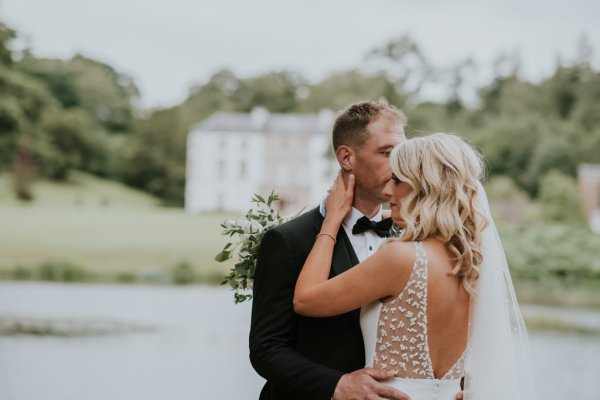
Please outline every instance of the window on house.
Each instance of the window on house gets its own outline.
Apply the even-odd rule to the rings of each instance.
[[[219,179],[224,179],[225,177],[225,169],[226,167],[225,160],[221,159],[222,160],[219,160],[217,171],[217,175]]]

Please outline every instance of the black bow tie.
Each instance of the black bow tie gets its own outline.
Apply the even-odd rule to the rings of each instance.
[[[353,234],[359,234],[364,232],[368,230],[373,230],[377,235],[381,237],[385,237],[389,236],[389,232],[392,226],[392,222],[391,218],[384,219],[379,222],[375,222],[371,220],[365,216],[364,216],[357,220],[356,224],[353,226],[352,231]]]

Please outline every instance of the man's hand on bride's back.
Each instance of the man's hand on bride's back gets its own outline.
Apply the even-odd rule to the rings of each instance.
[[[392,371],[387,372],[383,370],[371,368],[365,368],[343,375],[339,381],[334,391],[333,400],[366,400],[379,399],[402,400],[410,400],[410,397],[404,393],[392,387],[385,385],[384,381],[393,377]]]
[[[329,194],[326,202],[327,216],[341,222],[345,216],[352,208],[355,179],[354,174],[349,174],[346,184],[340,171],[337,176],[335,181],[329,192]]]

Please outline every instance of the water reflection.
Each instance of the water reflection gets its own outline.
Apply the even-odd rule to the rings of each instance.
[[[256,399],[263,381],[254,373],[248,360],[247,343],[250,309],[249,304],[233,305],[231,292],[223,288],[205,287],[180,288],[165,287],[0,283],[0,317],[89,321],[99,321],[110,324],[153,327],[149,330],[103,335],[94,334],[75,337],[36,336],[29,335],[0,336],[0,398],[4,400],[129,399],[161,400],[166,399]],[[559,399],[570,398],[585,400],[598,399],[592,385],[600,374],[600,337],[546,333],[533,333],[531,339],[537,384],[541,399]],[[588,313],[586,317],[597,316],[600,322],[600,313]]]

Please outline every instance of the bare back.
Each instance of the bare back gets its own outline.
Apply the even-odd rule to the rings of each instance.
[[[468,330],[469,294],[461,287],[459,279],[450,274],[453,266],[450,256],[441,242],[433,240],[425,242],[399,243],[397,248],[402,248],[405,260],[415,259],[410,274],[400,293],[382,304],[377,323],[376,343],[373,353],[373,366],[382,369],[391,369],[398,378],[451,380],[460,378],[464,373],[464,359]]]
[[[451,255],[443,243],[435,239],[430,239],[423,242],[428,259],[428,285],[427,328],[429,349],[435,377],[441,377],[452,366],[465,350],[467,343],[470,296],[461,284],[459,278],[451,274],[454,264],[451,259]]]

